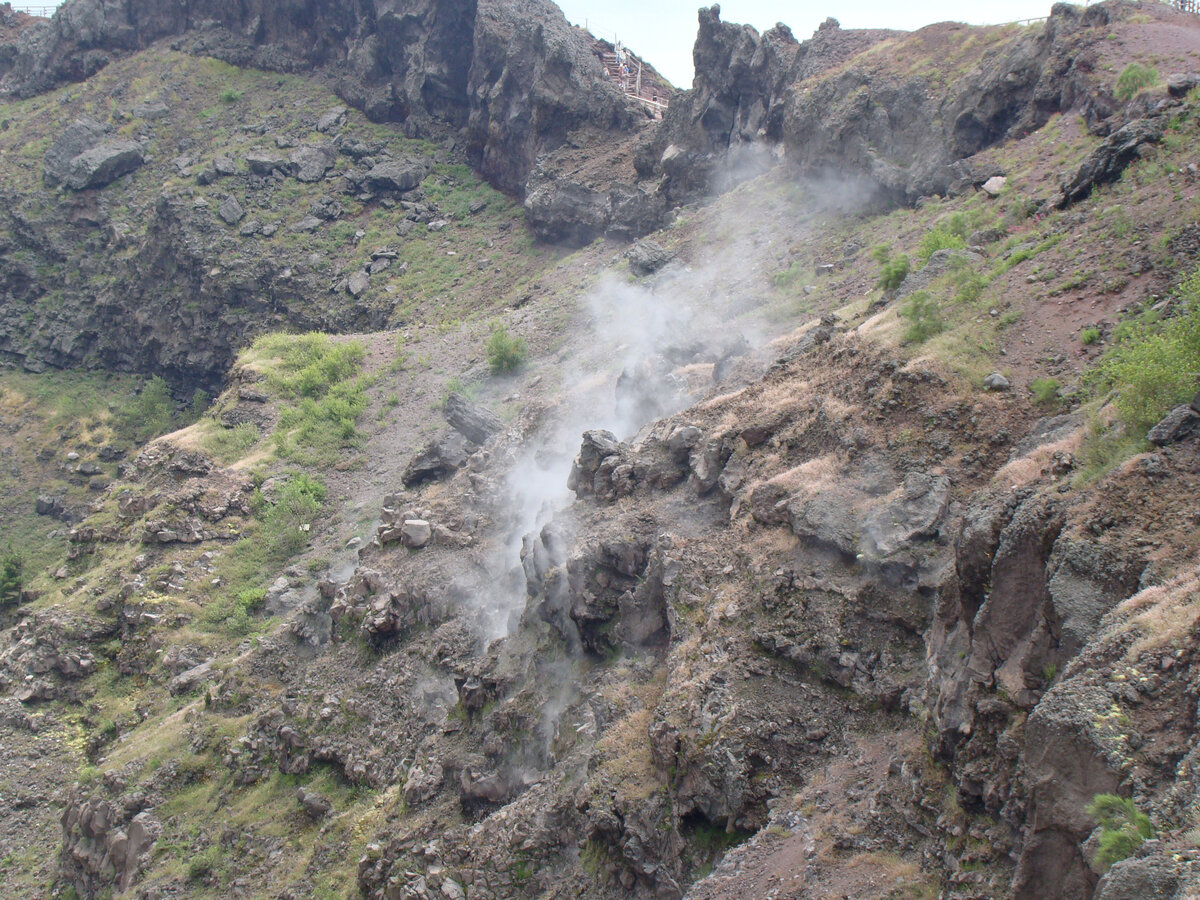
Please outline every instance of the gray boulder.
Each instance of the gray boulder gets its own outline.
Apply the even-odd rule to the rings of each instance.
[[[345,106],[338,105],[331,108],[321,115],[317,123],[317,130],[321,132],[328,132],[340,126],[345,120],[346,115],[348,111]]]
[[[311,183],[320,181],[325,177],[325,173],[332,167],[336,158],[335,152],[330,148],[324,146],[306,145],[297,149],[290,154],[289,165],[290,172],[298,181]]]
[[[403,522],[400,531],[401,542],[408,547],[416,549],[426,547],[432,536],[432,527],[428,521],[417,519],[408,519]]]
[[[467,456],[465,439],[456,432],[451,432],[429,444],[413,458],[403,473],[402,480],[405,487],[412,487],[419,484],[444,478],[456,471],[466,460]]]
[[[1182,440],[1192,434],[1200,423],[1200,415],[1189,405],[1183,404],[1176,407],[1147,432],[1147,440],[1157,446],[1162,446]]]
[[[425,176],[425,170],[420,164],[407,161],[389,160],[377,164],[366,173],[366,182],[374,190],[405,192],[417,187]]]
[[[1200,73],[1191,72],[1193,73],[1184,73],[1169,75],[1166,81],[1167,90],[1170,96],[1179,98],[1184,96],[1194,88],[1200,85]]]
[[[235,225],[243,219],[246,214],[244,209],[235,197],[230,196],[223,200],[218,207],[217,212],[218,216],[229,225]]]
[[[652,274],[660,270],[674,257],[674,253],[664,248],[653,240],[644,239],[636,242],[625,254],[629,264],[630,269],[634,274],[643,276]]]
[[[1011,382],[1001,373],[996,372],[990,374],[983,379],[983,387],[989,391],[1006,391],[1011,389]]]
[[[322,819],[332,811],[332,805],[327,799],[315,791],[302,787],[297,790],[297,800],[312,819]]]
[[[1107,138],[1086,157],[1072,177],[1064,180],[1057,206],[1062,208],[1088,197],[1095,185],[1108,184],[1118,179],[1128,165],[1141,156],[1143,147],[1149,144],[1156,144],[1162,139],[1165,123],[1161,116],[1137,119],[1122,127]]]
[[[106,135],[105,127],[91,118],[84,117],[75,121],[52,143],[43,156],[44,182],[50,187],[66,182],[71,172],[71,164],[76,157],[99,144]]]
[[[270,175],[276,170],[284,170],[288,165],[288,161],[278,155],[265,151],[252,151],[246,155],[245,161],[249,170],[252,174],[264,177]]]
[[[370,282],[370,275],[365,271],[361,270],[352,274],[347,283],[347,291],[351,296],[356,298],[360,296],[368,289]]]
[[[451,393],[446,399],[443,410],[446,419],[453,428],[474,444],[484,445],[490,437],[503,429],[503,424],[500,419],[484,407],[471,403],[458,393]]]
[[[950,496],[950,485],[947,477],[911,472],[905,479],[902,496],[870,513],[863,523],[863,549],[872,555],[883,557],[909,547],[919,540],[935,536],[948,508]]]
[[[131,141],[114,141],[104,143],[83,152],[71,160],[65,184],[75,190],[103,187],[120,177],[139,168],[145,162],[140,145]]]

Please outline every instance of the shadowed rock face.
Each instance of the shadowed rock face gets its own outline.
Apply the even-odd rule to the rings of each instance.
[[[180,0],[72,0],[50,20],[27,30],[2,58],[0,91],[22,98],[91,76],[113,60],[168,37],[183,36],[182,47],[239,65],[295,73],[322,66],[334,77],[339,94],[374,120],[404,122],[407,133],[426,133],[437,124],[466,129],[468,154],[479,171],[497,187],[520,196],[539,152],[562,142],[569,132],[589,122],[606,128],[627,125],[629,115],[619,94],[601,83],[601,68],[583,33],[569,26],[558,7],[544,0],[517,3],[506,0],[364,0],[289,0],[285,2],[213,0],[191,3]]]

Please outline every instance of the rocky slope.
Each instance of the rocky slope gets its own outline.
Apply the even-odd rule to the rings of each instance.
[[[1096,381],[1113,347],[1191,319],[1200,296],[1196,148],[1200,24],[1168,8],[1105,3],[1027,27],[848,33],[830,23],[802,44],[781,27],[762,36],[701,11],[697,79],[658,126],[589,75],[591,52],[552,10],[539,32],[513,6],[310,5],[284,22],[273,9],[76,3],[48,24],[25,26],[4,84],[26,97],[6,103],[5,354],[19,364],[152,371],[220,393],[183,416],[154,387],[88,373],[0,372],[1,524],[27,554],[20,594],[0,607],[0,885],[10,896],[544,897],[1183,898],[1199,889],[1194,769],[1200,412],[1182,401],[1148,433],[1121,418],[1135,387]],[[1109,867],[1090,802],[1114,793],[1146,815],[1154,837]],[[1111,92],[1127,62],[1151,60],[1184,74],[1117,102]],[[289,69],[315,66],[355,109]],[[625,239],[682,203],[668,225],[631,247]],[[531,231],[583,248],[535,246]],[[465,162],[523,202],[483,185]]]

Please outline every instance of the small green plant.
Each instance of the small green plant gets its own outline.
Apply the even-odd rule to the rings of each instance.
[[[128,439],[143,443],[170,430],[175,425],[175,406],[168,384],[159,376],[153,376],[132,401],[128,402],[116,417],[115,426],[117,432]]]
[[[23,560],[10,546],[0,556],[0,607],[14,605],[19,602],[22,588]]]
[[[1148,817],[1137,808],[1132,799],[1123,798],[1110,794],[1097,794],[1086,809],[1087,814],[1097,821],[1101,829],[1097,851],[1093,861],[1094,865],[1102,871],[1106,871],[1115,863],[1132,855],[1143,842],[1154,835],[1154,829]]]
[[[1163,321],[1142,321],[1119,330],[1120,338],[1107,350],[1097,367],[1087,374],[1085,382],[1097,394],[1111,393],[1119,420],[1130,434],[1139,438],[1171,408],[1192,398],[1197,390],[1197,375],[1200,371],[1200,269],[1196,269],[1181,285],[1177,292],[1181,313]]]
[[[248,588],[239,591],[232,595],[220,598],[210,603],[201,615],[201,621],[212,630],[219,630],[235,638],[241,638],[253,632],[256,626],[253,616],[260,608],[265,598],[265,590],[261,588]]]
[[[1101,334],[1099,329],[1095,327],[1086,327],[1080,331],[1080,340],[1082,344],[1090,346],[1096,343],[1099,339]]]
[[[1060,399],[1058,393],[1061,387],[1060,381],[1051,377],[1040,377],[1033,380],[1030,384],[1033,404],[1041,408],[1052,408],[1058,405]]]
[[[901,307],[899,314],[908,324],[901,339],[908,344],[921,344],[945,330],[945,323],[941,317],[939,303],[929,293],[922,291],[913,294]]]
[[[493,374],[501,374],[517,371],[525,362],[528,355],[526,343],[522,337],[510,334],[502,325],[493,329],[486,346],[485,353],[490,368]]]
[[[926,264],[933,253],[945,249],[960,249],[966,247],[965,239],[960,235],[953,232],[947,227],[939,225],[925,234],[919,244],[917,256],[922,265]],[[965,217],[962,224],[965,231]]]
[[[241,99],[243,92],[232,88],[226,88],[219,93],[219,98],[223,103],[231,104]]]
[[[1144,89],[1158,82],[1159,74],[1155,69],[1133,62],[1126,66],[1119,75],[1114,90],[1114,95],[1126,103]]]
[[[319,478],[305,474],[298,474],[289,479],[279,492],[277,499],[267,510],[263,518],[264,537],[271,555],[275,560],[282,561],[295,555],[308,544],[310,531],[317,520],[326,496],[325,486]]]
[[[886,258],[882,260],[882,266],[878,284],[884,291],[894,291],[900,286],[908,275],[910,263],[909,258],[902,254],[893,258]]]

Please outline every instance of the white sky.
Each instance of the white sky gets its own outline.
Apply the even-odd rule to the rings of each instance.
[[[966,21],[972,24],[992,24],[1047,16],[1054,0],[993,0],[985,5],[965,4],[960,0],[860,0],[847,8],[834,1],[821,4],[789,2],[785,0],[727,0],[721,3],[721,21],[752,25],[762,33],[780,21],[789,26],[799,41],[807,38],[830,15],[846,28],[889,28],[912,30],[940,21]],[[697,9],[712,4],[703,0],[555,0],[573,24],[587,25],[595,35],[611,40],[618,36],[634,52],[651,63],[677,87],[691,87],[693,69],[691,54],[697,31]],[[16,7],[42,5],[33,0],[13,0]],[[47,6],[62,5],[54,0],[48,0]],[[1082,6],[1090,0],[1075,0]]]
[[[994,24],[1047,16],[1054,0],[995,0],[986,4],[965,4],[960,0],[859,0],[847,8],[834,1],[820,4],[788,2],[784,0],[724,0],[721,4],[721,21],[752,25],[762,33],[780,21],[789,26],[798,40],[806,40],[827,17],[835,17],[844,28],[888,28],[911,30],[940,21],[966,21],[972,24]],[[555,0],[572,24],[587,25],[593,34],[611,41],[617,36],[635,53],[646,60],[678,87],[691,87],[693,68],[691,54],[697,31],[697,9],[711,3],[689,0]]]

